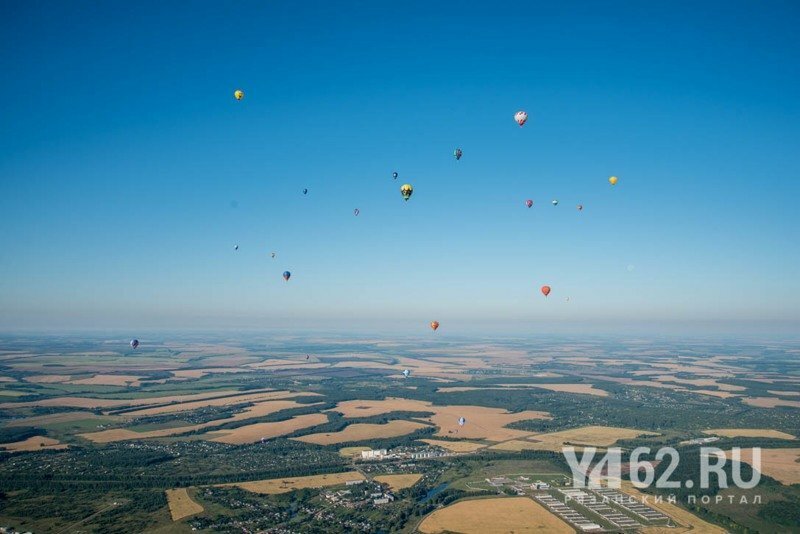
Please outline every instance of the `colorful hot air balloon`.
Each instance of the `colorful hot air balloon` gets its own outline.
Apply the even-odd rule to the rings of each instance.
[[[132,339],[130,342],[130,346],[134,349],[135,349],[139,346],[139,342],[138,339]]]
[[[524,125],[528,118],[528,114],[524,111],[521,110],[517,112],[516,113],[514,117],[515,120],[519,125],[521,127]]]
[[[285,271],[283,274],[283,276],[284,280],[288,282],[291,276],[291,274],[289,271]]]
[[[458,421],[459,426],[464,426],[465,422],[466,424],[466,419],[464,417],[460,417]]]
[[[557,206],[559,202],[558,200],[553,200],[552,203],[553,206]]]
[[[433,321],[430,323],[430,327],[435,331],[437,330],[439,326],[439,322],[437,321]]]
[[[306,195],[307,195],[308,191],[308,189],[306,188],[303,189],[303,194]]]
[[[405,184],[401,186],[400,191],[402,196],[405,201],[409,200],[413,193],[413,187],[409,184]]]
[[[407,369],[405,369],[402,373],[406,379],[407,378],[408,378],[410,374],[410,371]]]
[[[580,211],[584,210],[583,209],[583,205],[582,204],[578,204],[580,205],[577,205],[577,209]]]
[[[238,89],[234,91],[234,96],[237,101],[238,101],[242,100],[244,96],[244,92],[242,90]]]
[[[618,181],[618,179],[616,176],[612,176],[608,179],[609,182],[612,186],[616,185]]]
[[[460,148],[456,148],[454,151],[454,157],[458,160],[460,160],[463,154],[462,150]]]
[[[398,174],[396,171],[392,173],[393,179],[397,179],[399,175]]]
[[[360,214],[360,210],[357,208],[355,208],[354,211],[354,215],[357,216]]]
[[[550,294],[551,290],[550,286],[546,285],[545,285],[541,287],[541,291],[546,298],[549,294]]]
[[[533,207],[534,201],[529,199],[525,201],[525,205],[529,208]]]

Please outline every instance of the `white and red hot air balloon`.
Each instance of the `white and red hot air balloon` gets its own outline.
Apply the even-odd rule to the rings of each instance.
[[[518,123],[521,128],[524,124],[525,124],[528,119],[528,115],[525,111],[521,110],[517,112],[516,112],[514,116],[515,121]]]

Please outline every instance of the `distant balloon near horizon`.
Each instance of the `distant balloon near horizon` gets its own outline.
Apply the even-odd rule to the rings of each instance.
[[[285,271],[283,274],[283,276],[284,280],[288,282],[291,276],[291,274],[289,271]]]
[[[525,205],[529,208],[531,208],[532,207],[534,203],[533,200],[529,199],[525,201]]]
[[[234,91],[234,96],[237,101],[239,101],[243,99],[244,97],[244,92],[240,89],[238,89]]]
[[[401,186],[400,191],[402,196],[405,201],[409,200],[413,193],[413,186],[409,184],[405,184]]]
[[[616,185],[618,181],[618,177],[616,176],[612,176],[608,178],[609,183],[613,186]]]
[[[392,178],[396,180],[398,177],[399,175],[396,171],[392,173]]]
[[[439,328],[439,324],[441,324],[437,321],[433,321],[430,323],[430,327],[435,331]]]
[[[550,286],[546,285],[545,285],[541,287],[541,291],[542,293],[546,298],[550,294],[551,290]]]
[[[132,339],[130,342],[130,346],[134,349],[136,349],[139,345],[139,340],[137,339]]]
[[[454,156],[456,160],[460,160],[463,154],[463,153],[462,149],[458,148],[457,147],[454,151]]]
[[[517,123],[521,127],[525,124],[528,119],[528,115],[525,111],[521,110],[517,112],[516,113],[514,117],[514,118]]]

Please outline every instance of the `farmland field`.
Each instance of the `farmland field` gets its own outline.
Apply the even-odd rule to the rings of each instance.
[[[343,485],[347,482],[361,480],[365,478],[359,473],[354,471],[350,472],[309,476],[255,481],[229,484],[227,486],[235,486],[254,493],[273,494],[283,493],[299,489],[310,488],[318,488],[339,485]]]
[[[526,497],[506,498],[482,499],[459,502],[434,512],[420,524],[419,530],[426,534],[453,532],[468,534],[482,534],[490,532],[545,532],[557,534],[562,533],[573,533],[574,529],[534,501]]]
[[[176,489],[169,489],[165,491],[171,515],[173,521],[178,521],[184,518],[203,512],[204,508],[191,499],[186,488],[180,488]]]

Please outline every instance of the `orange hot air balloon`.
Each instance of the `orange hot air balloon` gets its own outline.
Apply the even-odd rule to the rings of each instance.
[[[439,326],[439,322],[437,321],[433,321],[430,323],[430,327],[435,331],[437,330]]]
[[[550,286],[546,285],[544,285],[543,287],[542,285],[541,291],[546,298],[549,294],[550,294],[551,290]]]

